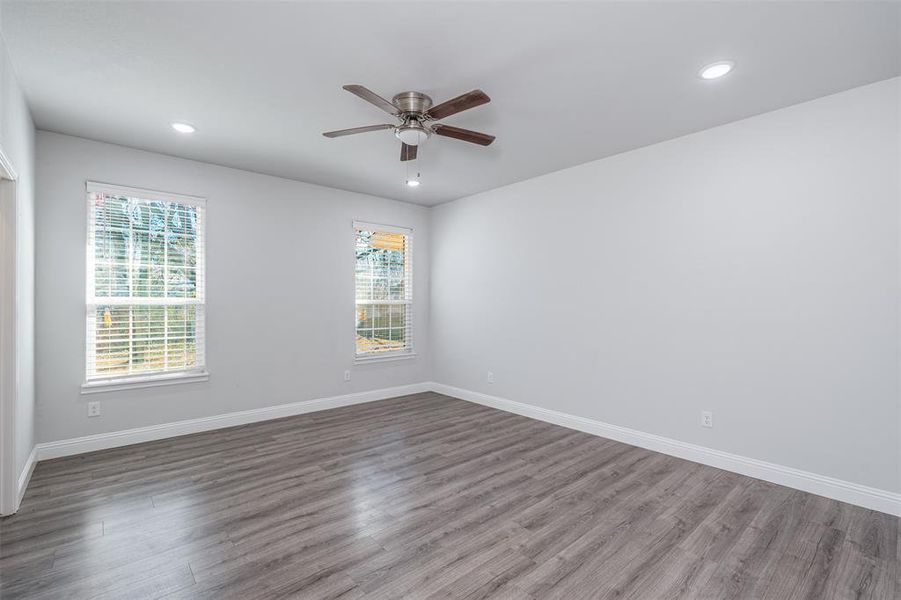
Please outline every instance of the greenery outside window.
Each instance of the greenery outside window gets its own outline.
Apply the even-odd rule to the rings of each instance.
[[[412,307],[412,229],[356,222],[354,226],[355,235],[356,355],[357,359],[412,355],[413,350]]]
[[[205,373],[205,258],[204,233],[205,199],[89,182],[87,186],[87,208],[88,222],[86,308],[86,384],[124,381]]]

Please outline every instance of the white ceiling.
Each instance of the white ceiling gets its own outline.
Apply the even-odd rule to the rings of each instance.
[[[828,2],[590,3],[531,2],[451,3],[128,2],[4,3],[2,31],[39,128],[341,188],[430,205],[901,74],[901,3]],[[491,103],[448,118],[447,123],[497,135],[495,144],[485,148],[446,138],[434,138],[419,151],[423,183],[417,190],[404,187],[405,165],[399,161],[399,143],[389,130],[336,139],[323,138],[322,131],[387,122],[387,115],[340,88],[347,83],[360,83],[388,98],[402,90],[422,90],[438,102],[477,87],[488,93]],[[734,59],[737,70],[721,80],[703,81],[696,74],[701,65],[721,59]],[[199,130],[192,136],[178,135],[168,125],[173,119],[194,123]]]

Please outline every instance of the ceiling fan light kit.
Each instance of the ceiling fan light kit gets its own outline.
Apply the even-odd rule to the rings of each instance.
[[[410,119],[399,127],[395,128],[395,136],[402,142],[408,145],[417,146],[427,141],[431,134],[431,131],[425,127],[418,121],[414,119]]]
[[[489,102],[490,98],[480,90],[474,90],[435,106],[428,95],[415,91],[403,92],[395,95],[390,102],[361,85],[352,84],[343,86],[344,89],[356,95],[398,119],[398,124],[382,124],[325,132],[324,136],[331,138],[386,129],[394,129],[394,134],[402,143],[400,161],[416,160],[418,147],[428,140],[432,134],[486,146],[492,143],[496,137],[487,134],[441,124],[435,121]]]

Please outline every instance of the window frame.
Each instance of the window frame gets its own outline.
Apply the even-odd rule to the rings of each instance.
[[[80,393],[85,394],[205,381],[209,379],[206,361],[206,309],[207,303],[206,280],[206,237],[207,203],[204,197],[90,181],[85,181],[86,230],[85,311],[84,315],[85,349],[83,379]],[[95,255],[94,246],[90,245],[91,233],[95,226],[93,214],[89,207],[89,196],[93,193],[99,193],[195,206],[203,210],[199,228],[198,267],[198,301],[191,304],[201,308],[199,317],[195,320],[202,335],[201,350],[196,356],[197,367],[176,371],[153,371],[134,374],[89,378],[89,366],[96,357],[96,348],[91,339],[91,311],[96,309],[97,303],[94,295],[95,269]],[[125,306],[135,306],[141,303],[124,303]]]
[[[415,300],[413,284],[414,273],[413,254],[414,228],[355,220],[352,224],[352,242],[353,262],[352,270],[354,297],[354,316],[356,320],[356,242],[358,230],[401,234],[406,237],[404,255],[405,287],[406,299],[401,302],[393,302],[405,306],[405,325],[407,338],[404,349],[385,351],[358,353],[356,343],[356,325],[353,330],[353,355],[355,364],[364,364],[376,362],[402,360],[416,358],[413,309]]]

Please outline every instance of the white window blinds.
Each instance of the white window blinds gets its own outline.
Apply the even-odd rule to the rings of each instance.
[[[403,228],[354,222],[356,259],[355,272],[356,315],[356,357],[361,358],[408,354],[413,351],[412,278],[412,230]]]
[[[93,381],[203,371],[205,367],[204,337],[205,293],[204,218],[205,203],[203,199],[88,182],[87,188],[88,240],[87,256],[86,317],[87,322],[86,381]]]

